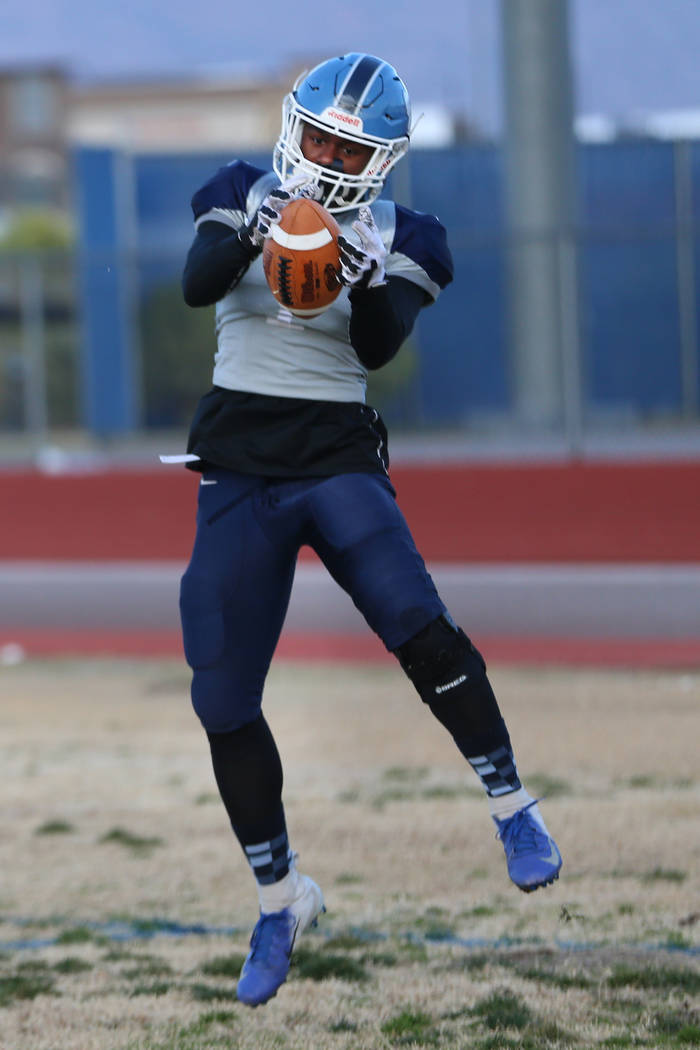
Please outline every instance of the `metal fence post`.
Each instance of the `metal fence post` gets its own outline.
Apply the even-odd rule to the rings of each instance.
[[[507,230],[510,236],[509,267],[509,336],[514,367],[516,410],[521,422],[547,430],[558,428],[563,420],[561,339],[560,268],[557,246],[561,233],[574,225],[577,211],[568,4],[565,0],[501,0],[505,117],[504,159]]]
[[[580,354],[578,269],[576,236],[573,231],[568,235],[561,235],[558,240],[559,296],[560,320],[560,339],[562,370],[562,391],[564,426],[567,449],[570,457],[577,458],[582,455],[584,435],[582,373]]]
[[[46,344],[44,318],[44,290],[40,258],[36,255],[27,255],[20,260],[20,296],[22,356],[22,391],[25,426],[36,448],[40,448],[46,444],[49,430],[46,365]]]

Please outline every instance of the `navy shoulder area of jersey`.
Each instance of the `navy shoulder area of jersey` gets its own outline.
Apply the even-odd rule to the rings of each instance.
[[[218,170],[194,195],[191,203],[195,220],[214,208],[245,211],[247,198],[250,188],[261,178],[267,174],[267,172],[244,161],[236,160]]]
[[[445,228],[435,216],[425,213],[420,213],[395,204],[396,218],[395,232],[391,251],[402,253],[422,267],[428,275],[442,290],[453,280],[454,268],[451,252],[448,246]]]

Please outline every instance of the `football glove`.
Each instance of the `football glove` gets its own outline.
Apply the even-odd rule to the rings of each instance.
[[[282,209],[292,200],[302,196],[316,198],[321,190],[310,179],[308,174],[300,173],[291,177],[268,194],[250,222],[239,230],[238,236],[241,243],[250,253],[253,258],[260,253],[273,225],[279,223]]]
[[[340,264],[339,281],[352,290],[373,288],[386,283],[385,264],[387,250],[378,230],[371,211],[368,207],[360,207],[358,219],[352,224],[352,228],[358,235],[360,242],[359,247],[351,242],[341,234],[338,238]]]

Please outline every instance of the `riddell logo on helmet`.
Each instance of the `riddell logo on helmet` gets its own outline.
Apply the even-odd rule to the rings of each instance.
[[[381,175],[384,170],[390,166],[392,162],[392,158],[386,158],[383,162],[379,167],[373,167],[367,170],[365,173],[366,176],[370,176]]]
[[[326,118],[353,128],[355,130],[361,131],[363,126],[362,120],[358,117],[333,108],[327,108],[323,113],[322,118]]]

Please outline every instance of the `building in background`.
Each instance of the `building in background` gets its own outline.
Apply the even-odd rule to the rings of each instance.
[[[111,147],[133,153],[204,152],[256,153],[270,150],[280,130],[281,99],[300,70],[284,70],[274,77],[245,73],[213,77],[77,82],[60,66],[47,65],[0,69],[0,209],[33,206],[69,208],[71,201],[70,150],[76,146]],[[416,108],[417,124],[414,145],[440,149],[465,136],[463,127],[447,109],[432,105]]]
[[[67,209],[70,199],[69,154],[69,114],[70,110],[69,83],[65,70],[56,66],[28,66],[0,70],[0,206],[43,206]]]
[[[271,146],[279,132],[281,99],[288,85],[288,79],[272,81],[247,75],[239,78],[183,79],[109,82],[73,85],[69,95],[68,138],[74,144],[93,146],[110,146],[140,153],[177,151],[262,150]]]

